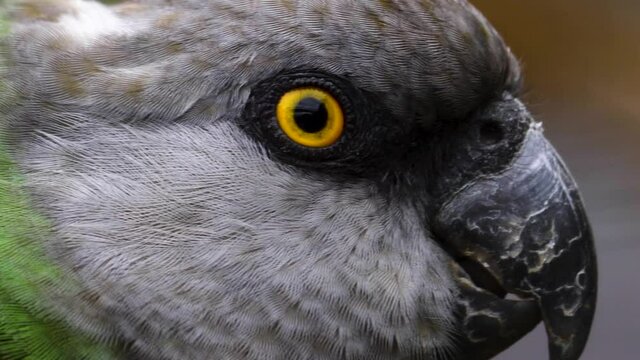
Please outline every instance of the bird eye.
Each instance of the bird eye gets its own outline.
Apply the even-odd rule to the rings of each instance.
[[[285,93],[279,100],[276,111],[277,120],[280,127],[287,137],[296,143],[307,147],[322,148],[335,144],[341,136],[344,130],[344,114],[340,103],[328,92],[322,89],[314,87],[305,87],[291,90]]]

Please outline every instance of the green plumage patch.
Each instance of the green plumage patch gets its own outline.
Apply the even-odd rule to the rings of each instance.
[[[22,179],[8,155],[2,142],[6,123],[4,119],[0,118],[0,359],[4,360],[31,359],[35,360],[60,359],[111,359],[116,357],[110,349],[74,332],[52,314],[46,311],[47,307],[42,303],[43,292],[52,288],[62,289],[66,286],[73,290],[72,280],[47,259],[38,242],[49,233],[50,225],[29,206],[28,198],[22,186]],[[11,97],[2,76],[5,64],[2,55],[3,36],[9,31],[7,18],[0,8],[0,116],[11,103]]]
[[[20,186],[21,182],[5,152],[0,147],[0,259],[0,337],[0,359],[35,359],[39,360],[52,359],[111,359],[110,351],[94,344],[86,338],[72,333],[65,325],[46,312],[41,300],[43,290],[55,286],[72,286],[65,282],[61,271],[48,261],[34,240],[39,239],[47,233],[48,225],[43,219],[30,210],[24,193]]]

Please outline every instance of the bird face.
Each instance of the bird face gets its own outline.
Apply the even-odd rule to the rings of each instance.
[[[111,8],[80,0],[40,2],[24,1],[14,11],[14,33],[9,42],[11,66],[6,77],[17,95],[3,126],[12,155],[24,174],[35,207],[53,223],[52,236],[42,240],[48,255],[79,284],[76,292],[49,289],[49,305],[75,327],[97,337],[127,342],[133,352],[152,358],[300,358],[489,358],[512,344],[542,320],[547,324],[552,359],[576,359],[585,344],[595,305],[595,260],[590,230],[572,178],[518,97],[519,68],[511,53],[488,22],[466,1],[184,1],[177,5],[169,1],[127,3]]]

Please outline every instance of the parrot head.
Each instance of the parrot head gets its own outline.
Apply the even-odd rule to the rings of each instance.
[[[6,41],[7,67],[4,76],[14,96],[4,107],[1,138],[22,177],[33,208],[51,224],[51,234],[36,240],[48,259],[75,282],[75,287],[49,287],[42,295],[47,307],[70,326],[98,341],[126,343],[131,352],[146,358],[189,359],[205,358],[326,359],[485,359],[501,352],[543,320],[548,334],[550,355],[555,360],[578,359],[585,345],[595,308],[596,264],[591,232],[574,180],[519,97],[521,77],[518,63],[498,34],[478,11],[464,0],[357,1],[329,0],[238,1],[234,0],[136,1],[110,7],[85,0],[21,1],[11,9],[12,34]]]

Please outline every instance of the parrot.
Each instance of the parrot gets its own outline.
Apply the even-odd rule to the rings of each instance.
[[[108,4],[90,0],[11,0],[4,3],[0,31],[0,359],[490,359],[505,350],[542,322],[546,330],[550,360],[576,360],[586,345],[596,306],[597,268],[593,236],[577,184],[523,99],[523,77],[520,62],[482,13],[466,0],[129,0]]]

